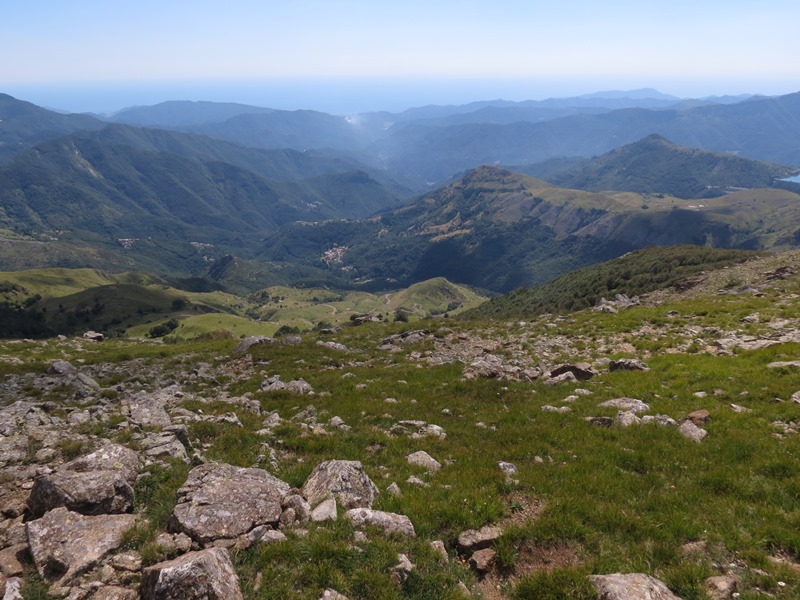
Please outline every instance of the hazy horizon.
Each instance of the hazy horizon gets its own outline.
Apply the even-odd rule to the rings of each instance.
[[[181,99],[238,102],[285,109],[307,108],[337,113],[403,109],[428,104],[456,104],[491,99],[521,100],[580,95],[603,90],[651,88],[683,98],[748,93],[774,95],[800,90],[800,39],[795,30],[800,14],[797,0],[705,0],[675,0],[667,4],[622,0],[600,3],[584,0],[547,4],[508,0],[489,6],[477,0],[408,0],[401,4],[353,0],[296,0],[290,3],[241,0],[226,5],[188,0],[123,2],[35,0],[4,5],[0,28],[0,53],[9,58],[0,68],[0,92],[64,111],[110,113],[126,107]]]
[[[398,112],[411,108],[430,105],[455,105],[494,100],[519,101],[570,97],[608,91],[629,91],[647,88],[681,98],[703,98],[715,96],[751,94],[773,96],[800,91],[787,83],[769,82],[754,82],[751,86],[739,83],[677,82],[631,81],[584,79],[574,81],[552,80],[343,79],[288,80],[271,80],[140,82],[6,85],[0,92],[51,109],[66,112],[103,114],[108,115],[130,107],[152,105],[171,100],[229,102],[287,110],[314,110],[338,114],[378,111]]]

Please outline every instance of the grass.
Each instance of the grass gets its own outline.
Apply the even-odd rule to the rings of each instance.
[[[218,377],[218,383],[191,382],[183,408],[212,415],[235,411],[243,426],[198,421],[189,426],[190,439],[207,458],[242,466],[258,465],[298,488],[318,462],[329,459],[358,459],[381,491],[374,508],[409,515],[419,536],[411,541],[368,531],[368,542],[355,542],[353,529],[342,517],[334,523],[310,527],[306,537],[290,533],[287,543],[256,546],[233,554],[247,600],[278,598],[317,598],[329,586],[352,598],[458,598],[458,582],[477,583],[462,561],[440,562],[428,543],[439,538],[454,557],[459,532],[497,523],[506,531],[495,545],[500,575],[510,577],[506,594],[513,599],[595,598],[589,573],[646,572],[662,580],[682,599],[703,599],[703,580],[733,563],[741,577],[741,598],[800,597],[800,574],[769,559],[781,555],[800,562],[800,482],[796,467],[800,435],[786,434],[772,424],[797,420],[797,405],[786,401],[800,388],[800,369],[768,369],[769,362],[798,359],[800,344],[789,342],[726,354],[706,350],[712,341],[728,334],[771,336],[777,319],[800,321],[800,307],[784,298],[799,291],[797,280],[786,280],[760,298],[747,294],[712,296],[633,308],[614,315],[586,312],[519,323],[430,320],[412,324],[369,324],[326,336],[349,347],[345,353],[316,345],[317,335],[304,335],[301,345],[265,345],[252,348],[253,369]],[[505,358],[532,357],[546,366],[559,362],[633,356],[645,359],[650,371],[610,372],[598,362],[599,375],[578,385],[463,378],[463,363],[428,364],[425,360],[437,350],[432,339],[392,352],[376,350],[381,338],[420,326],[433,330],[438,339],[471,337]],[[44,367],[55,356],[83,365],[142,363],[167,378],[187,379],[185,371],[200,361],[226,366],[236,339],[183,341],[168,345],[118,340],[79,347],[58,341],[0,344],[0,356],[14,352],[24,365],[0,364],[2,376]],[[137,508],[148,520],[127,535],[126,544],[140,551],[148,564],[169,556],[152,542],[164,528],[190,467],[178,463],[142,478],[137,490]],[[586,416],[615,416],[617,410],[598,407],[602,401],[623,396],[641,399],[651,406],[650,414],[666,414],[679,421],[698,408],[709,410],[708,436],[700,445],[685,439],[674,428],[655,425],[604,428],[588,424]],[[289,380],[302,377],[314,388],[313,397],[260,390],[265,373]],[[403,418],[441,425],[447,436],[416,439],[390,431]],[[444,465],[435,475],[407,463],[406,455],[424,449]],[[327,434],[315,434],[291,418],[312,404]],[[215,397],[217,390],[259,401],[262,417]],[[401,552],[417,566],[404,582],[391,575]],[[544,404],[560,406],[579,387],[592,392],[570,403],[569,414],[542,411]],[[285,421],[269,435],[258,434],[265,414],[276,410]],[[274,449],[279,463],[259,462],[264,442]],[[516,464],[515,482],[507,482],[498,460]],[[706,549],[687,557],[684,544],[703,540]],[[343,432],[326,425],[336,415],[353,429]],[[534,558],[560,548],[564,558],[547,562]],[[59,447],[65,457],[84,450],[66,442]],[[740,321],[756,311],[763,316],[758,324]],[[403,494],[395,497],[384,490],[395,481]],[[38,401],[65,401],[44,391]],[[412,475],[426,482],[426,487],[407,483]],[[731,402],[750,410],[735,413]]]

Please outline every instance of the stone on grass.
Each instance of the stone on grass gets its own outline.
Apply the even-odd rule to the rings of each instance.
[[[619,411],[617,415],[614,420],[614,424],[620,427],[629,427],[629,426],[641,424],[642,420],[632,411]]]
[[[637,573],[626,574],[616,573],[605,575],[592,575],[590,578],[599,595],[599,600],[680,600],[680,598],[672,593],[663,582],[647,574]]]
[[[640,360],[627,358],[623,358],[618,360],[611,360],[609,363],[609,371],[623,371],[627,370],[632,371],[646,371],[650,369]]]
[[[26,529],[30,551],[38,572],[45,580],[63,585],[70,582],[77,576],[95,567],[100,560],[109,553],[121,545],[123,533],[133,525],[136,519],[135,515],[109,515],[87,516],[60,507],[46,513],[42,518],[26,523]]]
[[[342,594],[331,588],[327,588],[323,593],[319,600],[349,600],[349,598]]]
[[[698,426],[702,425],[702,424],[707,422],[710,418],[710,414],[708,410],[704,409],[698,409],[688,414],[687,418],[693,423]]]
[[[260,525],[277,526],[282,512],[281,501],[290,491],[290,486],[262,469],[237,467],[223,463],[207,463],[194,468],[189,474],[186,483],[177,491],[177,503],[169,520],[168,531],[185,533],[202,546],[221,540],[233,540]]]
[[[348,510],[345,514],[346,518],[352,522],[357,528],[365,525],[378,527],[388,534],[396,533],[408,537],[415,537],[415,531],[413,525],[407,516],[398,514],[362,508]]]
[[[550,371],[549,375],[551,378],[555,378],[563,374],[568,372],[572,373],[577,380],[582,381],[590,379],[596,374],[589,363],[581,362],[582,363],[570,364],[563,364],[556,367]]]
[[[425,451],[417,451],[405,457],[408,463],[425,468],[428,472],[435,472],[439,470],[442,465]]]
[[[484,548],[473,553],[469,560],[470,567],[479,574],[487,574],[492,568],[496,560],[496,552],[491,548]]]
[[[650,410],[650,406],[638,399],[623,397],[606,401],[599,404],[599,407],[608,408],[616,408],[623,411],[634,412],[632,413],[646,412]]]
[[[364,471],[360,461],[330,460],[319,464],[314,470],[303,485],[301,492],[312,507],[316,507],[324,500],[332,496],[336,498],[338,504],[346,509],[359,508],[371,508],[373,501],[380,491]]]
[[[229,557],[227,550],[220,548],[212,548],[200,551],[188,553],[173,560],[164,562],[145,568],[142,575],[141,596],[143,600],[241,600],[243,596],[239,585],[239,581]]]
[[[709,433],[692,422],[688,420],[681,424],[678,430],[684,437],[698,443],[702,441]]]
[[[272,344],[277,343],[274,338],[263,336],[250,336],[239,342],[233,351],[233,356],[240,356],[248,352],[254,346]]]
[[[122,513],[132,509],[134,498],[134,488],[140,465],[137,453],[128,448],[115,444],[110,444],[90,454],[67,463],[52,473],[36,477],[28,502],[29,509],[34,516],[40,516],[57,507],[64,506],[70,510],[88,515]]]
[[[466,530],[460,533],[457,540],[457,545],[459,552],[465,555],[469,555],[478,550],[488,548],[502,535],[502,531],[499,527],[486,525],[479,530]]]
[[[736,592],[738,583],[736,578],[731,575],[721,575],[709,577],[705,580],[704,585],[706,593],[711,600],[731,600]]]
[[[332,496],[318,504],[311,513],[311,520],[317,523],[327,521],[332,521],[337,519],[337,511],[336,498]]]

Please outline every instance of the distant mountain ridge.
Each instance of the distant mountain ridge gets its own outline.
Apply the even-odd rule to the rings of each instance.
[[[680,146],[657,134],[653,134],[643,139],[587,161],[582,165],[554,174],[547,179],[557,186],[575,188],[591,191],[628,191],[649,194],[666,194],[687,199],[720,196],[732,188],[747,188],[770,187],[778,180],[799,173],[800,169],[750,160],[734,155],[712,152]]]

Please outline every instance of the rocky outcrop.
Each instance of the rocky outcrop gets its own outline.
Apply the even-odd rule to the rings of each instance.
[[[208,463],[192,469],[185,484],[177,491],[178,502],[172,513],[168,527],[171,532],[184,532],[202,547],[218,541],[231,541],[246,534],[255,527],[262,525],[277,527],[282,513],[281,502],[290,490],[289,485],[263,470],[255,468],[242,468],[222,463]]]
[[[41,518],[26,524],[27,539],[37,571],[47,581],[61,585],[68,583],[81,574],[95,567],[102,558],[121,545],[123,533],[133,525],[136,519],[135,515],[109,515],[85,516],[62,507],[50,511]]]
[[[661,581],[647,574],[636,573],[628,574],[615,573],[607,575],[591,575],[591,580],[599,595],[599,600],[681,600],[675,595]]]
[[[223,548],[212,548],[185,554],[173,560],[164,562],[145,568],[142,575],[141,594],[142,600],[243,600],[238,578],[235,572],[227,551]]]
[[[65,464],[52,473],[40,476],[35,479],[27,504],[30,512],[38,517],[55,508],[62,506],[79,513],[89,515],[123,513],[132,509],[134,500],[134,487],[140,466],[137,453],[126,447],[114,444],[110,444],[90,454]]]
[[[380,491],[364,471],[360,461],[329,460],[319,464],[314,470],[303,485],[301,492],[311,506],[315,507],[330,496],[335,497],[339,505],[346,509],[363,508],[371,508],[373,501]]]

